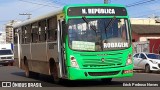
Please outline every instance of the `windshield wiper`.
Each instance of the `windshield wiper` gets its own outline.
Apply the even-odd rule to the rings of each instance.
[[[97,38],[97,29],[90,23],[89,22],[87,18],[84,16],[81,18],[89,25],[90,24],[91,29],[95,32]],[[103,50],[103,45],[100,45],[102,52]],[[98,43],[99,45],[99,42]],[[102,44],[102,43],[101,42],[101,44]]]
[[[115,17],[111,19],[107,25],[108,26],[104,29],[107,30],[108,30],[115,20],[116,18],[116,16],[113,16]]]
[[[108,29],[110,28],[110,25],[111,27],[114,22],[116,18],[116,16],[114,16],[109,22],[106,27],[105,30],[105,34],[107,38],[107,34],[106,34]]]
[[[82,19],[89,25],[90,25],[91,28],[94,32],[95,30],[96,37],[97,35],[96,28],[90,23],[89,22],[85,16],[82,17]]]

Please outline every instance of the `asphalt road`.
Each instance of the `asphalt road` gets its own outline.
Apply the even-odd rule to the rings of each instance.
[[[26,78],[23,70],[20,69],[16,67],[12,66],[0,66],[0,81],[35,81],[43,83],[46,85],[50,86],[51,87],[47,87],[47,90],[50,88],[51,89],[65,90],[77,89],[78,90],[96,90],[105,89],[112,90],[116,89],[123,90],[128,90],[126,89],[134,90],[140,88],[147,89],[145,90],[158,89],[156,90],[160,89],[160,85],[159,87],[123,87],[124,80],[125,81],[130,81],[129,83],[133,81],[147,81],[147,82],[152,81],[156,81],[160,82],[160,73],[155,73],[157,72],[151,73],[141,73],[143,72],[134,73],[134,75],[133,77],[125,78],[117,78],[113,79],[111,83],[109,84],[103,83],[99,80],[91,80],[75,81],[71,81],[65,80],[61,83],[59,84],[55,84],[50,76],[44,75],[40,75],[39,77],[35,78]],[[3,90],[7,90],[9,89],[3,88]],[[12,88],[12,90],[13,90],[16,88]],[[17,90],[20,88],[15,89]],[[42,89],[37,89],[39,90],[43,89],[41,88]],[[134,82],[136,83],[138,82]],[[1,90],[1,87],[0,89]]]

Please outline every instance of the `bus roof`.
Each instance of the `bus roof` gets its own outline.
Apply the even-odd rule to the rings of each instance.
[[[33,23],[37,21],[51,17],[58,14],[62,13],[63,8],[59,8],[59,9],[47,14],[43,15],[44,16],[39,16],[35,18],[27,20],[21,23],[16,24],[12,27],[17,28],[28,24]]]
[[[104,6],[117,7],[125,7],[125,6],[117,4],[75,4],[71,5],[67,5],[63,7],[65,8],[62,7],[57,10],[54,11],[50,13],[46,14],[42,16],[37,17],[32,19],[27,20],[21,23],[16,24],[12,27],[17,28],[28,24],[33,23],[37,21],[45,19],[53,16],[59,14],[63,12],[63,8],[65,11],[70,7],[75,7],[84,6],[88,7],[86,6],[98,6],[96,7],[100,6]]]

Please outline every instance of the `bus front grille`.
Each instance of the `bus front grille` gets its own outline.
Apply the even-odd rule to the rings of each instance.
[[[116,75],[121,71],[114,71],[110,72],[89,72],[87,73],[91,76],[107,76],[112,75]]]
[[[118,58],[105,58],[104,60],[98,59],[83,59],[83,67],[108,67],[121,66],[122,64],[122,58],[120,57]]]

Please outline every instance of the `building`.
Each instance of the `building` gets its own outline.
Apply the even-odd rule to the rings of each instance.
[[[6,42],[6,37],[5,32],[0,32],[0,44],[5,44]]]
[[[20,21],[11,20],[10,22],[5,25],[6,39],[6,43],[13,43],[13,25],[17,23],[20,23]]]
[[[150,39],[160,39],[160,23],[158,19],[152,18],[132,18],[131,20],[132,34],[132,40],[133,42],[142,41],[148,41]]]
[[[132,33],[133,49],[133,53],[142,52],[147,52],[160,54],[160,21],[159,19],[151,18],[132,18],[131,21]]]

